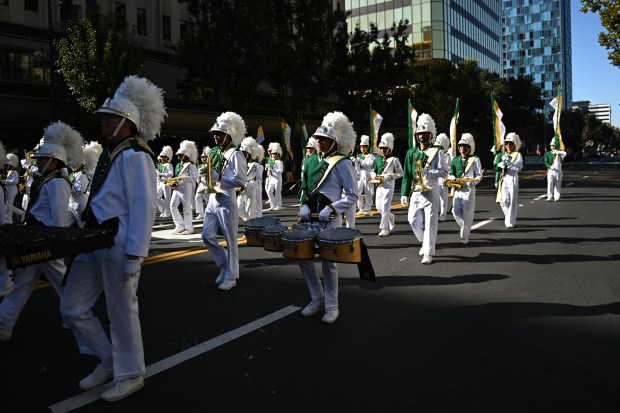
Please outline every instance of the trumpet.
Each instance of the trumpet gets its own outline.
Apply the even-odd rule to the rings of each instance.
[[[207,179],[207,184],[204,193],[219,193],[223,192],[220,187],[220,180],[213,181],[211,174],[213,167],[213,156],[215,155],[210,153],[207,159],[206,167],[203,168],[201,173],[205,175]]]
[[[183,177],[168,177],[170,178],[165,178],[164,183],[165,185],[169,186],[174,190],[178,189],[179,183],[182,179],[183,181]]]
[[[423,168],[422,166],[423,162],[421,159],[416,162],[416,177],[414,183],[413,183],[411,192],[427,192],[431,190],[431,188],[427,186],[422,172]]]
[[[369,177],[367,178],[369,183],[374,184],[380,186],[382,186],[384,182],[384,176],[380,175],[378,175],[374,178]]]

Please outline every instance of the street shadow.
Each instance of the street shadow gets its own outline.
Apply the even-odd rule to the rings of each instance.
[[[490,318],[499,319],[506,321],[528,318],[555,317],[584,317],[597,316],[607,314],[620,314],[620,302],[588,306],[582,306],[567,304],[555,303],[495,302],[469,306],[452,307],[448,310],[451,312],[456,312],[464,317],[477,320]]]
[[[370,282],[358,279],[350,278],[339,278],[339,284],[343,286],[350,285],[356,285],[363,289],[372,290],[378,290],[389,287],[426,286],[439,286],[482,283],[486,282],[503,280],[510,277],[502,274],[473,274],[461,275],[450,277],[421,276],[391,275],[383,276],[377,273],[375,282]]]
[[[457,259],[462,262],[483,263],[495,263],[500,262],[504,263],[517,262],[526,262],[541,265],[548,265],[557,263],[586,262],[616,262],[620,259],[620,255],[616,254],[609,256],[598,256],[577,254],[559,255],[536,255],[514,254],[502,253],[498,254],[492,253],[482,253],[476,256],[470,257],[458,255],[447,255],[441,257],[448,259]]]

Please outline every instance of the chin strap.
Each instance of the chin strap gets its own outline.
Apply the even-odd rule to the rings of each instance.
[[[116,128],[112,135],[107,138],[110,140],[114,140],[119,132],[121,128],[125,122],[126,118],[123,117]]]

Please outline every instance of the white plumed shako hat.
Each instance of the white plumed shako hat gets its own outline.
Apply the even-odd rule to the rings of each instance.
[[[243,139],[246,133],[246,124],[241,116],[233,112],[223,112],[217,119],[210,131],[211,132],[220,131],[230,136],[233,144],[235,145],[239,145]]]
[[[305,147],[308,148],[318,149],[317,146],[317,142],[315,138],[310,136],[307,142]]]
[[[280,156],[282,156],[282,149],[281,145],[277,142],[273,142],[269,144],[269,149],[271,152],[272,153],[276,153]]]
[[[334,140],[337,144],[337,152],[344,154],[348,154],[353,150],[357,136],[349,119],[341,112],[330,112],[324,117],[321,125],[317,129],[313,136],[323,136]]]
[[[251,137],[247,137],[242,140],[242,141],[238,150],[249,153],[251,157],[252,157],[255,150],[255,145],[258,145],[255,139]]]
[[[198,151],[196,145],[193,141],[185,140],[180,143],[180,147],[176,153],[178,155],[180,154],[185,155],[189,158],[192,163],[195,163],[197,159],[197,153]]]
[[[469,133],[463,133],[457,145],[467,145],[471,148],[469,154],[472,155],[475,153],[475,141],[473,135]]]
[[[451,146],[449,137],[444,133],[441,133],[437,135],[437,136],[434,143],[435,146],[440,146],[442,147],[444,151],[448,151],[449,147]]]
[[[17,155],[10,153],[5,155],[5,162],[2,164],[8,164],[12,166],[13,168],[17,168],[17,166],[19,162]]]
[[[84,163],[84,154],[82,148],[83,142],[82,135],[70,126],[60,121],[51,124],[44,129],[43,137],[40,142],[36,151],[32,156],[34,158],[49,157],[62,161],[67,167],[76,168]]]
[[[201,156],[202,157],[208,156],[206,157],[208,157],[211,150],[212,149],[208,146],[204,146],[203,149]]]
[[[391,133],[386,133],[381,136],[381,139],[378,145],[376,145],[380,148],[384,148],[386,147],[393,151],[394,145],[394,135]]]
[[[370,142],[370,137],[367,135],[362,135],[360,139],[360,146],[369,146]]]
[[[507,135],[505,139],[505,143],[508,142],[512,142],[515,146],[515,151],[519,151],[521,146],[521,141],[519,135],[513,132],[512,132]]]
[[[255,159],[259,162],[261,162],[264,160],[265,150],[263,146],[259,144],[258,144],[256,148],[255,154],[253,154]]]
[[[96,112],[101,113],[109,113],[121,116],[133,122],[136,127],[141,138],[148,141],[155,139],[160,132],[162,123],[167,114],[163,97],[163,90],[144,78],[136,76],[127,76],[116,91],[113,98],[108,98],[104,103]]]
[[[416,126],[416,134],[424,132],[430,132],[433,139],[436,137],[436,127],[434,121],[430,115],[424,113],[420,115],[417,119]]]
[[[160,157],[164,156],[168,158],[169,162],[172,159],[173,155],[173,150],[171,146],[166,145],[166,146],[163,147],[159,156]]]
[[[87,144],[83,147],[84,157],[85,157],[84,162],[84,166],[89,170],[94,170],[96,166],[103,149],[99,143],[95,141],[91,141],[91,142]]]

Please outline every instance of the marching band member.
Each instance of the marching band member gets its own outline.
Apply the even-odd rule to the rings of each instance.
[[[505,152],[500,158],[496,158],[495,169],[501,172],[498,191],[497,200],[505,216],[505,228],[513,228],[516,222],[518,203],[519,179],[518,174],[523,166],[522,156],[519,152],[521,145],[520,137],[515,133],[509,133],[506,137],[504,143]]]
[[[264,161],[264,170],[265,174],[264,185],[265,193],[268,194],[269,178],[270,178],[269,174],[269,170],[273,168],[274,164],[274,162],[271,156],[272,148],[272,144],[270,143],[267,148],[266,153],[267,151],[267,154]],[[267,198],[266,204],[269,204],[271,208],[271,206],[269,196]]]
[[[0,297],[3,297],[9,293],[13,290],[13,283],[11,279],[11,273],[6,266],[6,261],[4,257],[0,257]],[[4,190],[0,187],[0,225],[4,225],[6,222],[6,206],[4,200]],[[1,141],[0,143],[0,165],[4,165],[7,161],[5,149]]]
[[[302,175],[302,188],[306,188],[308,192],[302,194],[300,213],[302,220],[309,221],[315,232],[323,228],[335,228],[343,226],[341,215],[358,201],[354,186],[357,181],[353,167],[347,156],[355,145],[356,134],[347,117],[342,112],[332,112],[327,114],[313,136],[317,140],[321,166],[319,170],[306,167]],[[298,264],[307,283],[312,300],[301,312],[303,316],[310,317],[324,309],[323,322],[332,324],[339,317],[338,296],[338,272],[336,263],[321,260],[322,272],[325,285],[324,288],[312,260],[300,260]],[[346,194],[342,196],[343,189]]]
[[[270,206],[267,210],[272,210],[276,211],[282,209],[282,195],[281,197],[282,182],[284,170],[284,165],[281,159],[282,153],[282,149],[279,143],[273,142],[269,145],[270,151],[271,162],[266,165],[268,180],[266,186],[267,195],[269,200]]]
[[[306,145],[306,157],[302,160],[301,171],[302,178],[300,185],[301,185],[300,200],[301,205],[308,203],[309,194],[312,188],[309,186],[314,182],[314,178],[318,176],[324,163],[318,152],[318,143],[314,136],[310,136]],[[305,178],[306,177],[311,177],[311,179]]]
[[[480,160],[475,154],[475,143],[473,135],[464,132],[457,145],[460,156],[453,159],[451,163],[450,175],[447,179],[463,178],[471,180],[468,182],[463,182],[460,188],[456,188],[453,197],[453,215],[460,228],[460,243],[467,244],[473,221],[475,210],[476,193],[475,188],[482,178],[482,172]]]
[[[395,184],[395,180],[403,176],[403,169],[398,158],[393,155],[394,139],[394,135],[390,133],[386,133],[381,136],[381,140],[377,147],[380,149],[381,157],[375,157],[373,169],[370,175],[372,179],[380,179],[381,183],[377,185],[376,194],[376,206],[381,215],[380,228],[379,236],[383,237],[388,236],[395,226],[395,216],[391,212],[391,204],[393,196]]]
[[[82,157],[75,163],[68,165],[71,170],[69,177],[71,184],[71,193],[68,208],[70,212],[70,218],[71,226],[75,225],[82,227],[81,215],[85,208],[88,196],[87,193],[90,183],[90,179],[86,173],[86,155],[83,146],[82,151]]]
[[[241,144],[246,132],[246,125],[241,116],[232,112],[225,112],[219,116],[210,131],[214,134],[216,147],[211,150],[212,164],[211,179],[215,184],[215,192],[210,194],[203,225],[202,238],[220,271],[216,279],[216,283],[221,291],[229,290],[236,286],[239,275],[239,265],[237,235],[238,229],[238,210],[236,198],[236,189],[244,186],[247,181],[247,165],[242,153],[234,146]],[[219,244],[217,239],[218,229],[223,233],[227,244],[226,249]]]
[[[256,152],[254,156],[256,172],[256,186],[254,195],[255,199],[254,203],[256,210],[255,217],[262,217],[262,201],[263,181],[264,169],[263,162],[265,158],[264,154],[265,152],[264,147],[259,144],[256,148]]]
[[[374,185],[369,181],[370,175],[373,170],[375,155],[369,152],[369,136],[365,135],[362,135],[360,141],[358,159],[359,159],[360,171],[358,183],[358,214],[364,215],[368,215],[371,210],[374,193]]]
[[[97,163],[100,156],[103,150],[102,146],[96,141],[92,141],[84,147],[85,161],[85,171],[90,180],[92,180]]]
[[[566,151],[556,150],[555,147],[555,139],[552,139],[550,143],[550,150],[545,152],[544,163],[547,169],[547,196],[546,201],[558,201],[560,197],[561,186],[563,177],[562,166],[563,160],[566,155]]]
[[[33,181],[33,177],[36,172],[36,162],[33,162],[32,158],[32,154],[34,154],[34,151],[27,151],[24,159],[20,160],[20,164],[25,171],[24,175],[22,177],[24,187],[21,206],[21,207],[24,212],[27,208],[29,200],[30,188]],[[18,188],[19,191],[19,185]]]
[[[247,180],[244,188],[242,188],[237,197],[238,210],[239,216],[244,222],[250,219],[256,218],[256,203],[255,190],[262,190],[262,187],[256,187],[257,183],[257,172],[256,163],[254,160],[258,144],[252,137],[247,137],[242,140],[239,150],[242,152],[247,164]]]
[[[167,218],[172,216],[171,209],[171,204],[172,188],[168,185],[166,185],[166,179],[174,177],[174,169],[172,164],[173,150],[171,146],[164,146],[158,158],[157,171],[158,182],[157,183],[157,198],[158,210],[161,218]]]
[[[14,201],[17,194],[18,193],[19,173],[17,169],[19,162],[17,155],[10,153],[6,155],[6,160],[4,165],[6,174],[6,178],[1,181],[5,188],[5,210],[6,208],[5,219],[7,224],[13,224],[13,216],[15,212]]]
[[[87,207],[84,213],[87,227],[104,227],[116,230],[113,247],[80,254],[75,257],[69,270],[61,302],[61,311],[64,321],[73,331],[81,353],[95,356],[101,361],[92,373],[78,383],[83,390],[92,390],[113,378],[116,384],[100,395],[106,402],[119,400],[144,387],[145,364],[139,313],[137,292],[143,259],[147,256],[156,212],[157,177],[154,165],[156,157],[146,142],[155,138],[159,133],[166,113],[162,90],[144,78],[129,76],[124,79],[112,98],[108,98],[97,111],[101,116],[101,131],[108,141],[108,147],[101,155],[93,178]],[[111,342],[92,309],[102,292],[105,296]]]
[[[437,178],[447,176],[449,165],[445,165],[445,158],[439,154],[439,148],[432,147],[436,134],[435,121],[427,114],[423,114],[418,118],[416,134],[416,139],[419,144],[419,150],[416,146],[408,150],[405,160],[403,179],[401,189],[401,205],[409,205],[408,220],[416,237],[422,244],[419,253],[422,257],[421,264],[431,264],[435,249],[438,225],[439,193],[437,183]]]
[[[344,214],[346,228],[350,228],[355,229],[356,221],[356,215],[357,203],[349,208]],[[361,170],[358,158],[353,154],[353,148],[349,156],[355,172],[355,176],[359,177],[361,173]],[[358,197],[359,200],[359,192],[357,184],[353,189]],[[341,196],[345,197],[347,192],[343,191]]]
[[[70,225],[68,209],[68,204],[71,191],[71,184],[66,173],[66,165],[79,163],[82,156],[82,136],[71,127],[61,122],[55,122],[48,126],[44,131],[43,137],[36,152],[32,156],[36,161],[39,173],[33,184],[30,201],[26,213],[26,225],[39,226],[53,226],[66,227]],[[3,300],[0,304],[0,340],[6,341],[11,338],[14,326],[20,314],[27,302],[42,273],[60,297],[62,291],[61,284],[66,270],[65,261],[62,257],[54,260],[28,266],[14,271],[14,288]]]
[[[193,215],[191,199],[195,196],[192,182],[196,181],[198,177],[198,172],[195,163],[197,159],[197,147],[193,141],[186,140],[181,142],[180,146],[176,154],[180,162],[177,165],[177,171],[175,175],[177,179],[177,187],[173,188],[170,207],[175,228],[171,234],[179,234],[188,235],[194,233],[193,226]],[[183,211],[183,217],[179,211],[179,205],[182,205]]]
[[[198,182],[195,195],[195,204],[197,215],[196,219],[204,219],[204,214],[205,204],[208,203],[209,194],[207,192],[207,188],[208,184],[207,179],[207,172],[209,153],[212,149],[208,146],[205,146],[200,157],[200,162],[201,162],[198,166]]]
[[[439,214],[438,221],[445,221],[449,207],[449,192],[448,188],[444,183],[444,177],[438,177],[439,202]],[[445,159],[444,160],[446,165],[451,165],[452,159],[449,149],[451,148],[450,140],[445,133],[437,134],[434,145],[440,149],[440,153],[437,155],[443,155]]]

